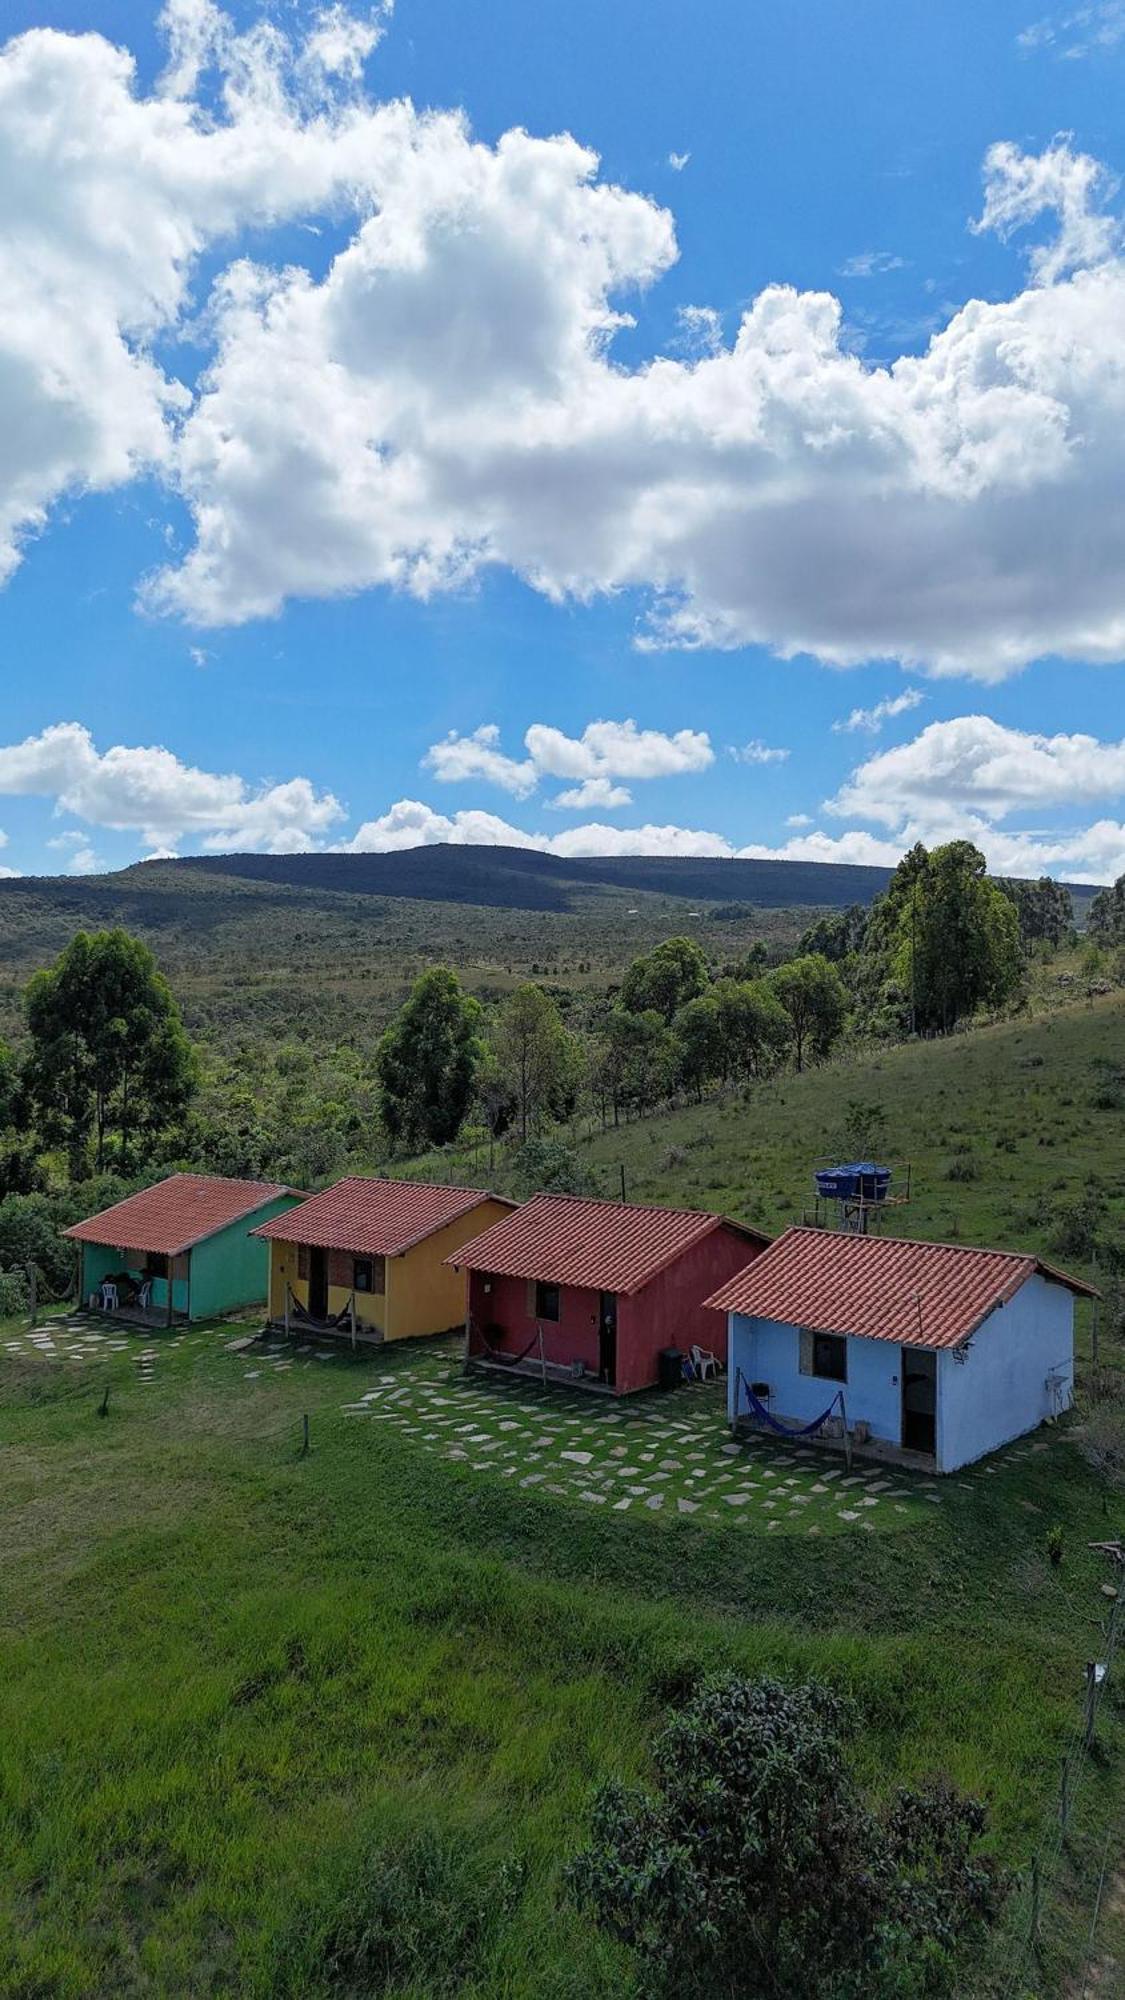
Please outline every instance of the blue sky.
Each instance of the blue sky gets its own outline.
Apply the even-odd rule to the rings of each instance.
[[[971,833],[998,869],[1101,880],[1125,869],[1124,283],[1116,176],[1124,171],[1125,6],[805,4],[398,0],[394,11],[173,0],[163,21],[146,5],[9,2],[0,72],[0,197],[17,232],[4,282],[16,305],[10,354],[0,334],[0,525],[11,551],[0,611],[7,698],[0,736],[0,862],[17,873],[118,866],[155,851],[532,837],[567,851],[767,852],[889,859],[911,839]],[[601,159],[582,168],[562,146],[532,147],[565,132]]]

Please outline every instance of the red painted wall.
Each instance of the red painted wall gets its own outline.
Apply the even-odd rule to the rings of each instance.
[[[627,1393],[653,1385],[657,1379],[657,1357],[662,1347],[674,1345],[685,1351],[695,1342],[726,1360],[727,1316],[705,1308],[701,1302],[755,1259],[762,1247],[722,1225],[686,1251],[638,1293],[618,1297],[617,1392]],[[490,1346],[515,1355],[535,1340],[534,1355],[538,1355],[535,1317],[528,1309],[528,1280],[469,1273],[468,1302],[472,1328],[471,1353],[485,1352],[480,1334],[487,1327]],[[574,1286],[561,1288],[559,1322],[541,1322],[546,1361],[566,1366],[578,1358],[596,1375],[599,1361],[598,1292]]]

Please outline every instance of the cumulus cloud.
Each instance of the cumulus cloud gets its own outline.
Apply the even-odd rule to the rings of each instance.
[[[914,709],[926,699],[921,689],[909,687],[897,696],[884,698],[869,708],[859,707],[853,708],[848,715],[832,724],[835,733],[878,733],[886,722]]]
[[[395,851],[420,846],[447,843],[458,845],[513,846],[568,857],[619,855],[731,856],[736,850],[724,836],[703,830],[651,824],[629,829],[593,822],[553,835],[526,832],[488,813],[464,810],[447,816],[416,800],[399,800],[380,818],[365,822],[348,842],[338,843],[337,851],[357,853]]]
[[[525,733],[526,760],[513,759],[501,751],[498,725],[486,724],[466,736],[454,731],[427,751],[421,764],[444,783],[483,778],[521,798],[529,796],[544,778],[580,780],[548,801],[555,809],[617,808],[631,803],[632,793],[616,779],[646,780],[702,771],[713,762],[714,754],[707,732],[684,729],[671,734],[639,727],[632,718],[620,722],[599,720],[589,723],[578,738],[547,724],[533,723]]]
[[[423,767],[431,770],[439,781],[448,783],[479,779],[495,784],[520,798],[528,796],[535,788],[538,775],[534,762],[530,759],[518,761],[507,756],[499,749],[500,731],[496,724],[488,724],[465,736],[451,730],[446,739],[430,747],[422,760]]]
[[[493,146],[474,141],[462,116],[371,100],[357,74],[382,17],[327,7],[295,41],[270,17],[241,33],[211,0],[168,0],[169,66],[160,89],[143,96],[131,57],[96,34],[24,33],[0,50],[0,275],[7,309],[0,344],[0,407],[7,450],[0,480],[0,563],[9,571],[58,496],[154,472],[182,496],[195,527],[189,551],[147,581],[144,604],[207,627],[275,613],[287,599],[387,586],[428,598],[501,565],[556,602],[633,589],[649,602],[640,642],[652,646],[765,646],[843,666],[886,656],[926,672],[1001,677],[1043,653],[1107,662],[1125,655],[1125,501],[1119,471],[1125,436],[1125,267],[1101,169],[1063,140],[1036,156],[1005,143],[988,153],[982,227],[1006,233],[1057,217],[1053,235],[1033,246],[1030,283],[1007,301],[970,300],[920,353],[872,367],[850,348],[832,295],[768,285],[727,342],[701,305],[696,352],[619,364],[612,342],[678,255],[671,216],[653,200],[600,179],[597,155],[573,139],[508,131]],[[351,234],[322,276],[293,264],[291,231],[270,263],[271,228],[328,218]],[[189,321],[206,345],[199,380],[181,383],[158,357]],[[191,289],[224,245],[233,255],[203,298]],[[251,228],[258,263],[235,254]]]
[[[930,724],[912,741],[878,753],[858,768],[830,806],[835,814],[897,825],[922,811],[944,815],[965,808],[998,820],[1017,812],[1038,811],[1125,795],[1125,742],[1103,742],[1085,734],[1046,735],[1009,728],[984,715],[970,715]]]
[[[218,850],[236,847],[284,853],[300,850],[316,843],[344,817],[343,809],[332,793],[320,793],[303,777],[254,789],[236,774],[215,774],[184,764],[166,748],[113,746],[101,754],[86,727],[72,721],[55,725],[20,743],[0,747],[0,796],[36,796],[52,798],[57,810],[111,831],[136,832],[149,849],[170,849],[186,835],[200,840],[205,849]],[[68,833],[59,840],[82,849],[82,839]]]

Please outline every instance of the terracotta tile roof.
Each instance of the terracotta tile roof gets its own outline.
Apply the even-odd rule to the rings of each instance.
[[[299,1193],[278,1183],[179,1173],[121,1201],[102,1212],[64,1230],[63,1235],[77,1241],[175,1256],[243,1217],[248,1217],[279,1195]]]
[[[944,1348],[957,1346],[997,1307],[1009,1301],[1029,1277],[1037,1273],[1081,1295],[1096,1296],[1095,1288],[1026,1254],[793,1227],[775,1241],[762,1256],[705,1302],[714,1308],[828,1332],[843,1333],[919,1347]]]
[[[761,1234],[713,1213],[645,1206],[559,1194],[540,1194],[463,1246],[445,1262],[506,1276],[524,1277],[627,1294],[636,1292],[691,1245],[723,1225],[760,1244],[769,1240]]]
[[[371,1255],[400,1255],[453,1220],[494,1197],[482,1190],[383,1178],[347,1177],[291,1210],[268,1221],[253,1233],[270,1239]]]

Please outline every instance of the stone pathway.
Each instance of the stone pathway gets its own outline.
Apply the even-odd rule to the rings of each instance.
[[[809,1447],[786,1447],[761,1438],[746,1443],[730,1441],[719,1397],[682,1391],[666,1403],[621,1404],[489,1379],[451,1377],[449,1354],[396,1360],[343,1409],[358,1422],[396,1427],[423,1449],[480,1474],[622,1514],[634,1510],[666,1518],[690,1515],[711,1523],[741,1521],[761,1532],[817,1534],[848,1528],[869,1533],[919,1522],[929,1502],[941,1503],[937,1484],[876,1465],[846,1470],[843,1461]]]

